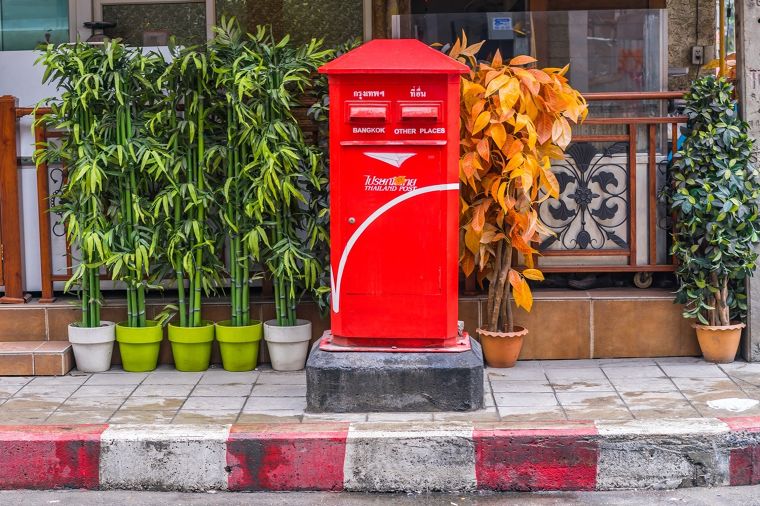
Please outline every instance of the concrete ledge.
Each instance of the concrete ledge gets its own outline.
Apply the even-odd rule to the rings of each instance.
[[[198,491],[203,490],[276,491],[333,490],[409,492],[491,490],[499,491],[665,489],[687,487],[760,484],[760,417],[720,419],[527,423],[359,423],[150,426],[140,425],[0,426],[0,489],[45,489],[64,488]]]

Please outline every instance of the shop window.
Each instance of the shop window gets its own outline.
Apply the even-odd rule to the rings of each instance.
[[[39,44],[49,42],[60,43],[69,41],[69,0],[0,0],[0,50],[6,51],[35,49]]]

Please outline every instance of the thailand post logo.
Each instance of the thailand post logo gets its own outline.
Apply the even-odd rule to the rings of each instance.
[[[409,192],[417,189],[417,178],[408,178],[405,176],[397,176],[386,178],[382,178],[370,175],[365,175],[364,188],[365,191],[380,192]]]

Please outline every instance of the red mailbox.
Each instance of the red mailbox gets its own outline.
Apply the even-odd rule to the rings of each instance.
[[[458,334],[458,187],[460,75],[469,68],[416,40],[373,40],[319,68],[329,76],[330,110],[331,258],[332,282],[332,329],[320,343],[323,350],[418,351],[461,351],[469,348],[469,339]]]

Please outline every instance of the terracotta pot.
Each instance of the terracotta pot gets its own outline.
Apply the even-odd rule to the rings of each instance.
[[[710,326],[695,324],[693,326],[696,330],[698,341],[705,360],[710,362],[719,363],[731,363],[735,359],[740,341],[742,329],[746,326],[742,323],[725,326]]]
[[[507,368],[514,367],[521,350],[524,336],[528,335],[528,330],[519,326],[515,326],[515,332],[493,332],[481,329],[476,330],[480,337],[480,341],[482,346],[485,360],[489,367],[500,368]]]

